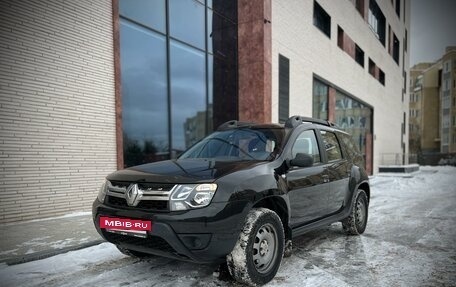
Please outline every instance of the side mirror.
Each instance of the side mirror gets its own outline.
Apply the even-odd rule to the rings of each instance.
[[[291,160],[290,161],[290,166],[307,167],[309,167],[313,165],[313,158],[311,155],[304,153],[297,153],[295,158]]]

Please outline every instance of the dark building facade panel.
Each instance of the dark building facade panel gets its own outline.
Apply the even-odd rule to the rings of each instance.
[[[289,95],[290,75],[290,63],[289,59],[282,55],[279,55],[279,122],[284,123],[289,117],[289,101],[290,93]]]

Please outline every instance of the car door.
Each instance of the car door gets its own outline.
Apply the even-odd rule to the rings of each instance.
[[[321,137],[325,151],[327,162],[325,166],[326,171],[329,178],[329,183],[328,204],[327,206],[328,214],[332,214],[341,210],[345,203],[346,196],[349,190],[349,173],[351,169],[351,163],[344,156],[342,152],[341,146],[335,133],[330,131],[320,130]]]
[[[291,217],[290,222],[292,227],[296,227],[310,221],[323,217],[327,212],[326,208],[329,189],[327,172],[323,163],[316,135],[316,130],[305,130],[299,133],[293,144],[290,155],[291,159],[295,158],[297,153],[303,153],[311,155],[313,159],[313,165],[309,167],[291,167],[286,174],[286,179],[288,187],[291,212]]]

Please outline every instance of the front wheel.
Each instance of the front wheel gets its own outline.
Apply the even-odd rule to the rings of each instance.
[[[227,261],[228,269],[232,277],[238,282],[254,286],[265,284],[273,279],[279,269],[282,259],[284,251],[284,231],[281,220],[277,214],[271,210],[264,208],[251,209],[248,214],[243,228],[240,234],[237,242],[233,250],[227,257]]]
[[[364,190],[358,190],[353,203],[352,204],[352,210],[349,216],[342,221],[343,228],[347,234],[352,235],[358,235],[362,234],[365,230],[367,224],[368,214],[368,199],[366,194]]]

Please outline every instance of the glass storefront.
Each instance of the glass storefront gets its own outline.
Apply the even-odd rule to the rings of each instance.
[[[328,120],[330,110],[334,111],[334,118],[335,124],[350,134],[351,134],[363,155],[367,166],[372,163],[367,162],[372,160],[371,154],[372,152],[372,138],[373,116],[373,109],[352,98],[338,90],[321,81],[314,79],[313,84],[313,117],[325,120]],[[335,101],[333,101],[333,107],[327,104],[331,102],[329,98],[329,90],[334,88],[335,96]]]
[[[237,118],[237,1],[157,0],[119,0],[121,97],[124,162],[125,167],[174,157],[206,135],[223,122]]]
[[[322,82],[315,80],[313,82],[313,117],[315,118],[328,120],[328,94],[329,90],[327,85],[322,83]]]
[[[372,135],[372,109],[336,90],[335,122],[337,125],[350,134],[358,145],[360,150],[366,159],[366,137]]]

